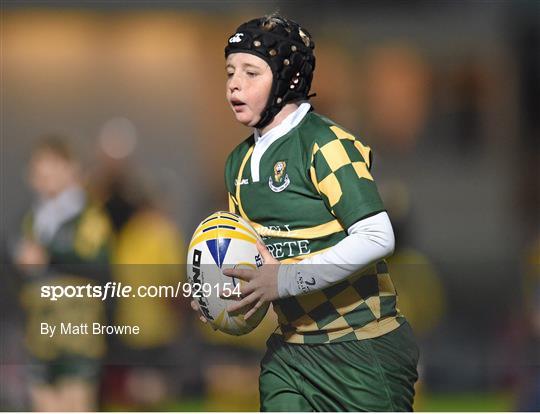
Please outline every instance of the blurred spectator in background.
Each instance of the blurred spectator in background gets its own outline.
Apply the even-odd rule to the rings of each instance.
[[[410,194],[405,185],[401,181],[381,182],[381,195],[391,216],[396,240],[396,248],[393,256],[389,259],[392,269],[396,274],[396,288],[399,294],[399,309],[410,319],[416,333],[420,337],[425,336],[434,330],[441,321],[445,311],[445,294],[441,279],[430,258],[418,248],[414,244],[411,234],[413,230],[413,208]]]
[[[99,141],[101,154],[96,176],[91,180],[94,185],[93,191],[100,200],[111,221],[114,234],[111,259],[112,280],[132,287],[135,292],[141,286],[172,286],[176,289],[177,284],[184,281],[185,253],[183,239],[175,223],[157,205],[156,199],[145,189],[142,181],[131,166],[131,156],[137,143],[136,131],[132,123],[124,118],[114,118],[106,123],[100,132]],[[164,293],[157,297],[143,297],[123,298],[114,302],[111,317],[115,324],[126,325],[138,325],[141,332],[137,335],[123,335],[112,339],[112,353],[108,361],[115,366],[108,370],[103,389],[105,402],[114,408],[163,409],[163,403],[169,401],[182,385],[183,377],[177,368],[178,358],[175,354],[183,352],[175,347],[182,328],[182,313],[184,297],[167,297]]]
[[[388,260],[395,286],[398,293],[398,305],[399,311],[406,315],[413,328],[421,349],[429,335],[439,326],[445,313],[446,303],[445,293],[441,279],[429,257],[414,245],[411,235],[413,224],[413,207],[410,193],[404,183],[400,181],[383,181],[379,187],[381,195],[392,221],[396,241],[394,254]],[[414,406],[415,410],[422,409],[424,380],[423,376],[425,364],[421,359],[419,363],[419,379],[415,386],[416,393]]]
[[[55,301],[40,297],[40,286],[45,285],[86,285],[106,276],[105,267],[92,265],[106,264],[108,260],[109,223],[105,214],[90,202],[80,183],[79,164],[69,145],[67,138],[52,136],[39,141],[32,151],[28,175],[29,183],[37,198],[24,220],[21,238],[15,253],[15,260],[24,278],[21,299],[27,312],[26,341],[31,360],[29,367],[30,395],[33,409],[37,411],[93,411],[97,409],[96,400],[101,361],[106,351],[106,345],[103,336],[94,335],[60,334],[61,323],[75,327],[104,321],[104,310],[101,300],[92,298],[61,298]],[[56,327],[55,335],[40,334],[43,322]]]

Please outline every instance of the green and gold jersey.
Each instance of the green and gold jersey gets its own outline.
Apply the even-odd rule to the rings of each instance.
[[[41,296],[42,285],[55,286],[84,286],[90,283],[98,283],[107,277],[111,231],[108,218],[102,210],[96,206],[87,204],[80,213],[63,223],[49,242],[42,246],[46,251],[49,258],[49,263],[44,270],[36,274],[27,274],[20,295],[21,303],[26,312],[26,336],[25,341],[30,354],[41,362],[54,361],[65,356],[96,359],[105,357],[106,345],[105,336],[90,334],[93,322],[106,323],[105,303],[98,298],[80,297],[64,297],[54,301]],[[34,216],[29,212],[23,222],[23,238],[34,240]],[[85,326],[90,327],[89,334],[60,334],[62,327],[75,327]],[[44,323],[58,328],[54,336],[40,334]]]
[[[252,155],[255,145],[254,136],[249,137],[233,150],[226,162],[225,173],[230,209],[249,221],[261,236],[272,255],[282,263],[294,263],[329,249],[347,236],[346,229],[359,220],[381,212],[384,208],[371,174],[371,150],[329,119],[310,111],[294,128],[270,144],[258,161],[258,179],[253,180]],[[273,305],[279,320],[279,331],[288,343],[324,343],[377,337],[395,329],[404,321],[396,307],[397,295],[384,260],[327,288],[304,295],[276,300]]]

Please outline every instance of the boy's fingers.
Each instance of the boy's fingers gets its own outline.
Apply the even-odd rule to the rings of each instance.
[[[243,297],[241,292],[239,295],[235,293],[227,294],[223,292],[221,292],[219,296],[221,299],[237,301],[241,300]]]
[[[265,264],[277,262],[271,254],[265,244],[263,243],[259,240],[257,240],[257,244],[256,245],[259,252]]]
[[[246,281],[250,281],[254,277],[253,275],[254,271],[252,270],[235,268],[237,269],[224,269],[222,273],[227,276],[232,277],[236,277],[242,280]]]
[[[258,300],[258,298],[256,294],[252,293],[252,294],[248,296],[243,299],[232,304],[227,307],[227,312],[232,313],[238,311],[244,307]]]
[[[256,288],[255,283],[252,281],[245,283],[241,283],[238,290],[239,292],[238,294],[235,288],[235,290],[227,294],[223,290],[220,295],[220,298],[225,299],[237,301],[241,300],[246,297],[250,295]]]
[[[196,301],[195,300],[191,300],[190,303],[193,310],[197,311],[201,310],[200,309]],[[199,318],[203,323],[207,323],[207,320],[204,316],[200,315],[199,314]]]
[[[251,310],[245,314],[244,319],[245,320],[249,319],[263,304],[264,302],[261,300],[259,300]]]

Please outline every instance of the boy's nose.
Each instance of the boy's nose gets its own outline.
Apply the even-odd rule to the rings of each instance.
[[[240,90],[240,82],[237,76],[233,75],[230,79],[228,85],[231,92],[232,92],[236,90]]]

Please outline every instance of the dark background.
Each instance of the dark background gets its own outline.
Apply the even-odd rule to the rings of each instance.
[[[306,27],[315,38],[317,62],[313,87],[315,109],[349,129],[374,151],[373,174],[391,216],[405,261],[395,265],[398,289],[403,298],[429,298],[425,306],[409,299],[411,319],[422,346],[422,375],[417,408],[431,410],[510,410],[527,407],[538,381],[539,294],[538,264],[540,236],[539,214],[540,70],[540,1],[313,1],[198,1],[2,1],[1,100],[1,233],[7,270],[11,236],[17,233],[22,212],[30,205],[31,195],[25,184],[25,167],[32,144],[43,134],[58,132],[70,136],[89,172],[97,169],[104,127],[116,123],[135,145],[128,159],[139,180],[173,219],[187,242],[199,221],[212,212],[226,208],[222,169],[228,152],[251,131],[235,123],[225,101],[223,49],[226,39],[243,20],[278,10]],[[13,410],[25,408],[24,377],[17,365],[2,357],[1,393],[2,406]],[[1,350],[7,356],[10,342],[17,343],[19,311],[14,309],[15,293],[8,282],[1,288],[3,329],[12,339]],[[174,409],[183,410],[182,400],[195,398],[204,410],[204,385],[198,391],[179,393]],[[415,283],[416,272],[425,272],[427,283]],[[181,336],[192,336],[186,327]]]

